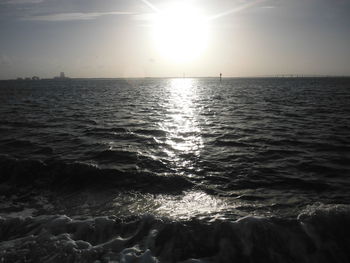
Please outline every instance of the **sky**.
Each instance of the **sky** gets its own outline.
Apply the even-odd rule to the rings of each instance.
[[[310,75],[350,75],[350,0],[200,0],[174,1],[158,0],[0,0],[0,79],[37,76],[44,78],[51,78],[63,71],[70,77],[97,77],[95,78],[144,77],[217,76],[221,72],[224,77],[271,76],[287,74]],[[179,11],[179,6],[189,11]]]

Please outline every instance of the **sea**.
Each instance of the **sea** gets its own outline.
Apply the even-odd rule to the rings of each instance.
[[[221,81],[217,78],[67,79],[0,82],[0,262],[250,262],[296,262],[301,263],[350,262],[350,78],[311,78],[225,78]]]

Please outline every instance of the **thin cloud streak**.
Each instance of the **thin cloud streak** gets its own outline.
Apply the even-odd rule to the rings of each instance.
[[[227,16],[241,11],[252,7],[260,3],[267,1],[268,0],[258,0],[251,2],[237,7],[221,13],[214,15],[208,17],[208,20],[213,20]],[[158,14],[159,12],[160,14],[161,10],[147,0],[140,0]]]
[[[162,11],[159,9],[154,5],[147,0],[140,0],[154,11],[157,13],[159,13]]]
[[[44,2],[46,0],[9,0],[7,1],[0,1],[0,4],[10,4],[14,5],[29,4],[36,4]]]
[[[49,21],[54,22],[63,21],[67,21],[88,20],[92,20],[102,16],[111,15],[132,15],[135,13],[131,12],[121,12],[115,11],[117,12],[101,12],[81,13],[78,12],[74,13],[63,13],[44,15],[40,15],[22,18],[22,20],[31,21]]]
[[[227,16],[241,11],[252,7],[255,5],[267,1],[265,0],[258,0],[251,2],[237,7],[227,11],[211,16],[210,16],[208,20],[213,20]]]

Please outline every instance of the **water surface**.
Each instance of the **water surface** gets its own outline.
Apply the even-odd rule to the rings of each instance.
[[[350,201],[350,89],[350,80],[346,78],[223,79],[221,83],[216,79],[207,78],[199,79],[172,79],[69,80],[63,81],[44,80],[40,81],[9,81],[0,83],[0,129],[1,215],[5,217],[37,216],[66,215],[73,218],[82,217],[114,216],[118,218],[149,215],[177,222],[185,220],[203,220],[207,222],[235,222],[244,216],[293,220],[306,211],[322,208],[331,210],[340,205],[348,205]]]

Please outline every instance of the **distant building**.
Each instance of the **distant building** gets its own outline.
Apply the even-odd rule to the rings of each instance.
[[[59,80],[64,80],[69,78],[67,77],[66,77],[64,72],[60,72],[60,75],[59,76],[55,76],[54,79]]]

